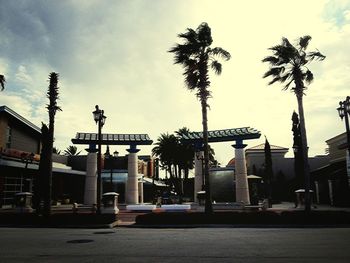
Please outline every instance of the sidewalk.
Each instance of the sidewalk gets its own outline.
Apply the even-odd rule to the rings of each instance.
[[[330,205],[320,204],[316,204],[310,208],[312,209],[310,210],[321,211],[346,211],[350,212],[350,207],[335,207]],[[277,210],[289,210],[287,211],[294,210],[302,210],[305,208],[303,207],[299,208],[295,208],[295,207],[294,203],[290,202],[283,202],[279,204],[273,204],[272,208],[267,209],[272,211]]]

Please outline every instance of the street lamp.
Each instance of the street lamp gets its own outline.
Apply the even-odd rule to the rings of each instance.
[[[113,155],[111,155],[109,150],[109,146],[107,146],[107,149],[105,155],[106,160],[108,160],[108,167],[110,170],[110,191],[112,192],[114,190],[113,187],[113,158],[117,158],[119,154],[119,152],[114,150]]]
[[[196,151],[196,159],[201,161],[201,166],[202,170],[201,168],[202,176],[202,191],[206,190],[205,189],[205,185],[204,172],[204,155],[203,157],[200,153],[200,151]]]
[[[101,132],[102,128],[105,123],[106,117],[103,110],[99,109],[98,105],[95,106],[95,111],[92,112],[95,121],[98,126],[98,146],[97,165],[97,170],[98,174],[97,179],[97,211],[95,211],[99,214],[101,212],[100,207],[101,209],[101,194],[102,190],[101,177],[101,143],[102,139]]]
[[[350,96],[348,96],[347,95],[346,100],[342,101],[339,102],[340,107],[337,108],[339,116],[342,120],[343,118],[345,119],[345,123],[347,140],[347,148],[349,160],[350,162],[350,131],[349,124],[350,106]],[[350,186],[350,181],[349,174],[348,175],[349,184]],[[347,166],[349,165],[347,162]]]
[[[34,159],[34,153],[30,153],[30,154],[23,152],[21,155],[21,160],[24,164],[25,163],[24,173],[25,177],[27,177],[27,173],[28,163],[32,163]],[[31,182],[28,190],[30,193],[31,191]],[[21,192],[22,190],[22,182],[21,183]],[[29,180],[30,181],[29,179],[25,178],[25,180]],[[21,180],[22,181],[22,177]]]

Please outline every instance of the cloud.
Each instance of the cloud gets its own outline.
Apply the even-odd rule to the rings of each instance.
[[[195,29],[202,21],[207,21],[211,27],[215,46],[220,46],[231,52],[232,60],[223,63],[223,74],[217,77],[211,74],[211,87],[214,97],[209,101],[211,108],[208,114],[210,130],[250,126],[256,128],[269,138],[270,144],[292,147],[291,114],[297,107],[295,96],[278,85],[267,86],[268,80],[261,78],[267,67],[260,60],[269,53],[268,48],[280,42],[283,35],[292,41],[305,34],[312,35],[310,50],[317,48],[327,56],[325,61],[311,65],[316,80],[310,86],[304,101],[310,151],[311,155],[324,153],[325,140],[344,131],[343,124],[337,116],[335,110],[339,100],[344,99],[348,91],[350,60],[347,49],[350,43],[348,16],[349,1],[295,1],[286,9],[282,1],[222,1],[218,2],[205,0],[153,1],[3,1],[0,13],[0,70],[6,73],[7,83],[6,90],[0,94],[0,104],[5,104],[17,111],[39,126],[41,121],[47,122],[46,104],[47,76],[52,71],[60,73],[60,97],[59,104],[63,111],[56,114],[55,143],[60,149],[65,149],[78,131],[94,132],[98,129],[92,119],[92,112],[96,103],[105,110],[107,121],[103,131],[113,133],[149,133],[154,141],[162,132],[172,132],[184,126],[196,131],[201,130],[201,115],[200,104],[195,95],[185,88],[181,66],[173,64],[173,57],[167,50],[181,40],[176,36],[190,27]],[[233,156],[233,148],[227,143],[213,145],[220,162],[224,164]],[[250,146],[262,143],[261,139],[248,142]],[[145,147],[141,154],[148,154],[151,147]]]

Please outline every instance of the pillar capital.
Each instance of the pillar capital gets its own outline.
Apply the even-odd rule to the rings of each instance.
[[[98,152],[98,149],[96,148],[96,144],[91,144],[90,143],[89,148],[85,149],[88,153],[94,153]]]
[[[195,141],[194,146],[196,152],[199,151],[203,151],[204,150],[204,146],[202,142],[196,142]]]
[[[232,145],[232,147],[234,147],[236,149],[244,149],[247,145],[248,144],[243,144],[243,140],[236,140],[236,144]]]
[[[137,149],[137,145],[133,145],[135,144],[129,146],[131,147],[128,149],[127,148],[127,152],[132,153],[136,153],[140,151],[140,149]]]

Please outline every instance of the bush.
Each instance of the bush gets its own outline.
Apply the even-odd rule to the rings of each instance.
[[[340,211],[311,211],[310,213],[306,213],[303,211],[288,211],[280,212],[268,211],[240,212],[237,211],[233,212],[216,212],[212,214],[207,214],[200,212],[170,212],[152,213],[136,216],[136,224],[141,225],[192,225],[215,224],[244,225],[289,225],[293,226],[312,225],[350,225],[350,212]]]

